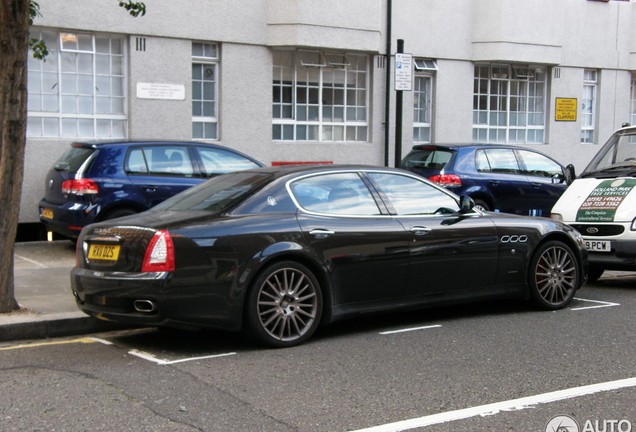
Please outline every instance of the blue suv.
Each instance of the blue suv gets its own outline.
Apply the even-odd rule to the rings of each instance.
[[[575,177],[574,168],[571,164],[565,167],[542,153],[529,149],[515,146],[480,144],[452,144],[446,145],[430,144],[414,145],[412,151],[402,160],[402,168],[418,174],[461,195],[468,195],[474,200],[477,207],[487,211],[497,211],[525,215],[549,217],[552,207]]]
[[[211,177],[230,172],[264,166],[256,160],[242,153],[223,146],[194,142],[140,141],[124,141],[120,142],[76,142],[71,144],[71,148],[57,161],[47,175],[45,183],[45,195],[39,204],[40,219],[47,230],[75,239],[83,227],[91,223],[124,216],[144,211],[172,196]]]

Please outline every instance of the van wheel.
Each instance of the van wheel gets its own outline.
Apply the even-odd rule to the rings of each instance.
[[[596,282],[603,274],[605,269],[595,266],[590,266],[588,272],[588,278],[587,282]]]

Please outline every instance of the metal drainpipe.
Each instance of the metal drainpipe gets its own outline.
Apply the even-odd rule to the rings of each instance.
[[[384,162],[385,166],[389,167],[390,148],[390,110],[391,88],[391,49],[392,27],[392,0],[387,0],[387,21],[386,52],[386,61],[385,66],[386,70],[385,101],[385,155]]]

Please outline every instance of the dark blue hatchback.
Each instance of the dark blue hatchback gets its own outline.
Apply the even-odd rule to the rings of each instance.
[[[564,167],[556,161],[537,151],[516,146],[477,144],[451,144],[447,145],[429,144],[415,145],[402,162],[402,168],[418,174],[448,188],[459,195],[469,195],[475,202],[476,206],[488,211],[497,211],[525,215],[549,217],[551,208],[574,178],[574,166]]]
[[[74,142],[71,147],[54,165],[47,175],[45,185],[45,195],[39,204],[40,219],[47,230],[73,238],[78,236],[81,229],[91,223],[111,219],[144,211],[172,196],[211,177],[230,172],[264,166],[263,164],[242,153],[223,146],[194,142],[140,141],[118,142]]]

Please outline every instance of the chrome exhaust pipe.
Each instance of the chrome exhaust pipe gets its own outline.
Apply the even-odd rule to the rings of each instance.
[[[149,300],[135,300],[133,304],[136,311],[144,313],[148,313],[153,312],[157,309],[155,303]]]

